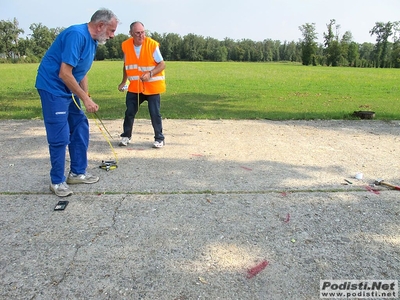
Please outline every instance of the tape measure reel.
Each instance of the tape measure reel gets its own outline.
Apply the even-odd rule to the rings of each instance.
[[[112,160],[108,161],[105,161],[103,160],[100,166],[98,167],[107,171],[116,169],[118,167],[116,161]]]

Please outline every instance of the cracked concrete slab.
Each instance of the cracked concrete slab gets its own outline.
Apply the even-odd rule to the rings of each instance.
[[[103,122],[114,137],[112,141],[118,160],[118,169],[107,172],[99,168],[100,160],[113,159],[113,153],[96,126],[91,120],[91,143],[89,151],[89,171],[102,177],[97,184],[71,186],[74,191],[66,211],[54,212],[53,208],[59,199],[48,190],[49,161],[42,120],[25,121],[1,121],[0,157],[4,172],[0,179],[1,223],[0,298],[5,299],[319,299],[319,279],[399,279],[400,270],[399,203],[398,191],[368,185],[380,176],[393,184],[399,181],[399,164],[396,159],[399,149],[399,122],[361,121],[306,121],[164,120],[167,145],[162,149],[152,149],[152,129],[148,120],[137,120],[132,144],[122,148],[116,146],[122,124],[120,120]],[[269,264],[253,278],[248,278],[248,270],[266,260]],[[363,180],[354,179],[355,172],[364,172]]]

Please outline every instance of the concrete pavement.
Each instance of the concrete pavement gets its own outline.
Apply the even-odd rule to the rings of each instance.
[[[399,279],[400,270],[399,203],[398,191],[368,186],[379,176],[392,183],[399,183],[399,122],[361,121],[289,121],[285,122],[218,120],[164,120],[166,146],[162,149],[152,149],[152,129],[149,120],[137,120],[132,144],[123,148],[117,146],[122,120],[103,121],[114,138],[112,142],[118,161],[118,168],[107,172],[99,168],[101,161],[116,158],[95,123],[91,119],[91,143],[89,151],[89,171],[102,177],[98,183],[91,185],[71,185],[74,191],[66,211],[54,212],[53,208],[59,199],[49,191],[49,159],[43,123],[39,120],[25,121],[1,121],[0,155],[3,174],[0,178],[1,228],[1,245],[0,298],[9,299],[319,299],[319,279]],[[268,265],[252,278],[248,278],[248,270],[267,260]],[[365,174],[362,181],[353,177],[358,172]]]

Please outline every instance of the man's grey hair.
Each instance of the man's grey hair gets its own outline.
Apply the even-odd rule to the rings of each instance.
[[[96,11],[91,18],[90,22],[96,23],[103,22],[107,24],[111,22],[112,19],[114,19],[118,22],[119,22],[118,18],[116,16],[111,10],[102,8]]]

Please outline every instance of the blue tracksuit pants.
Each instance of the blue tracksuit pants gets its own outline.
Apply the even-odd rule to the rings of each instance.
[[[63,96],[56,96],[44,90],[38,90],[41,99],[43,116],[44,120],[49,148],[51,166],[50,177],[52,184],[58,184],[66,181],[65,172],[66,151],[67,145],[70,157],[70,170],[76,174],[84,174],[88,165],[87,156],[87,152],[89,144],[89,124],[86,116],[82,110],[78,108],[71,96],[67,97]],[[76,103],[80,106],[80,100],[75,96]]]

